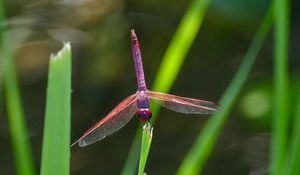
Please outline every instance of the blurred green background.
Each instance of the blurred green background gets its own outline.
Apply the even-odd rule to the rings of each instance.
[[[60,49],[63,41],[70,41],[72,46],[72,122],[71,137],[74,142],[83,132],[104,116],[123,99],[136,91],[136,81],[130,45],[130,28],[135,29],[141,46],[146,82],[150,88],[158,70],[161,60],[176,29],[189,4],[189,1],[160,1],[86,0],[28,1],[11,0],[4,3],[7,19],[2,25],[8,26],[12,37],[10,38],[16,58],[17,70],[28,130],[28,139],[31,143],[36,167],[40,169],[41,154],[47,82],[49,55]],[[201,28],[184,62],[181,70],[170,92],[177,95],[203,99],[217,102],[232,79],[256,32],[270,4],[268,0],[211,0]],[[272,105],[273,55],[273,39],[272,30],[266,39],[239,98],[226,124],[204,169],[202,174],[265,174],[269,171],[271,114]],[[146,168],[147,174],[174,174],[203,126],[210,117],[206,115],[186,115],[163,109],[159,115],[154,130],[154,135]],[[138,120],[134,119],[121,130],[100,142],[84,148],[75,147],[71,149],[71,174],[120,174],[138,126]],[[299,9],[299,1],[293,0],[291,4],[289,62],[291,109],[295,109],[299,86],[299,37]],[[15,168],[3,94],[1,89],[0,104],[0,174],[16,174]],[[2,81],[0,77],[0,88],[3,89]]]

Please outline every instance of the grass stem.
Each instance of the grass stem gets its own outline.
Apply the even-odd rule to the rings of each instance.
[[[229,116],[229,114],[247,78],[252,66],[267,35],[271,26],[273,17],[272,7],[271,7],[264,18],[264,19],[256,34],[250,47],[245,55],[241,64],[238,70],[230,84],[224,93],[219,103],[222,107],[224,111],[215,115],[210,118],[208,122],[204,127],[202,131],[199,135],[192,147],[187,154],[185,158],[177,171],[177,175],[187,175],[185,174],[193,175],[200,174],[207,160],[213,149],[217,139],[223,127]]]
[[[63,175],[69,175],[70,151],[70,131],[71,109],[71,48],[69,43],[65,43],[63,49],[55,55],[51,56],[49,68],[48,84],[47,93],[46,110],[43,141],[42,156],[41,175],[52,175],[56,174]]]
[[[15,65],[15,58],[13,52],[13,48],[11,44],[11,38],[10,33],[8,29],[5,24],[6,24],[4,8],[3,1],[1,0],[0,3],[0,36],[1,40],[0,57],[0,66],[1,73],[3,77],[4,91],[4,95],[6,99],[7,114],[13,150],[16,167],[16,173],[19,175],[35,175],[35,170],[34,163],[31,150],[30,149],[30,144],[27,133],[26,121],[25,120],[20,92],[18,84],[17,75]]]
[[[272,138],[273,140],[271,146],[271,175],[278,175],[282,174],[283,167],[287,149],[288,122],[289,112],[288,105],[288,48],[289,26],[289,0],[275,0],[274,3],[275,6],[274,11],[275,27],[274,40],[275,44],[274,49],[274,99],[273,123]]]
[[[141,146],[140,159],[139,164],[138,175],[142,175],[144,174],[144,170],[146,165],[146,163],[150,148],[153,134],[153,127],[149,124],[151,123],[145,123],[143,127],[142,142]]]

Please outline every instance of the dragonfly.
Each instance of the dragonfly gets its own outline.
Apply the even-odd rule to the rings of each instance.
[[[150,99],[158,103],[162,106],[166,108],[180,113],[189,114],[212,114],[219,111],[219,107],[216,103],[202,100],[184,97],[158,92],[148,90],[146,86],[144,75],[141,52],[137,36],[132,28],[131,33],[131,41],[132,53],[134,61],[136,77],[138,86],[136,92],[125,99],[114,108],[108,115],[98,122],[88,130],[75,142],[70,146],[72,146],[78,143],[80,147],[87,146],[103,139],[107,136],[117,131],[123,127],[136,115],[139,120],[144,123],[148,122],[151,118],[152,114],[150,107]]]

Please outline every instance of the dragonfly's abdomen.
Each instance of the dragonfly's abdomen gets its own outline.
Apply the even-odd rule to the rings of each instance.
[[[137,110],[136,114],[138,118],[141,122],[146,122],[152,117],[152,113],[150,109],[148,108],[142,108]]]

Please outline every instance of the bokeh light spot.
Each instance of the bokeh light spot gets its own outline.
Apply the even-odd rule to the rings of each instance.
[[[247,94],[242,98],[241,103],[241,111],[245,116],[245,117],[254,119],[255,118],[259,118],[264,116],[270,111],[271,105],[271,100],[270,96],[267,91],[266,91],[262,89],[258,89],[253,91],[252,91]]]

